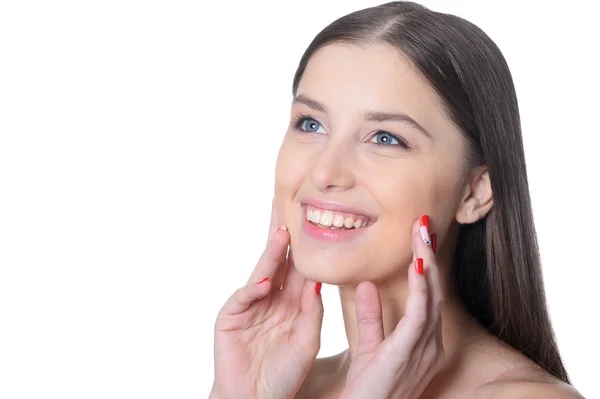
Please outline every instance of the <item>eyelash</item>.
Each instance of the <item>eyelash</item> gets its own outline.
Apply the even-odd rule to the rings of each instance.
[[[305,133],[311,133],[303,129],[303,124],[308,120],[313,121],[322,126],[320,122],[319,122],[314,118],[308,115],[304,114],[300,114],[293,120],[293,125],[295,130]],[[386,131],[381,130],[375,132],[375,135],[384,133],[390,136],[400,144],[395,145],[391,144],[376,144],[382,146],[399,146],[407,150],[413,149],[403,138],[396,135]]]
[[[312,120],[321,125],[317,120],[310,116],[305,114],[299,114],[295,119],[293,122],[294,129],[305,133],[309,133],[302,129],[302,125],[308,120]]]

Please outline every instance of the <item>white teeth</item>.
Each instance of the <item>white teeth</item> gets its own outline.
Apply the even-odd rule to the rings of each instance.
[[[353,216],[349,216],[345,218],[342,214],[337,214],[331,211],[325,211],[310,207],[307,207],[306,216],[307,220],[315,224],[335,230],[344,228],[348,229],[365,227],[369,221],[360,219],[355,220]]]
[[[317,224],[320,222],[321,216],[320,211],[318,210],[313,210],[312,213],[310,221],[316,224]]]
[[[344,226],[344,220],[343,216],[338,214],[339,215],[335,215],[333,222],[333,225],[338,228]]]
[[[354,221],[352,217],[349,217],[344,220],[344,227],[348,229],[352,228],[354,223]]]
[[[319,224],[329,227],[330,226],[333,224],[333,220],[334,216],[332,212],[330,211],[325,211],[321,217]]]

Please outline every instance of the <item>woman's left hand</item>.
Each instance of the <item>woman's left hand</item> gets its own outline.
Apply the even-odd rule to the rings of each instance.
[[[358,343],[357,350],[349,369],[345,388],[341,395],[341,399],[372,399],[391,398],[414,399],[420,396],[439,369],[444,357],[442,338],[440,305],[442,298],[440,279],[433,250],[422,238],[419,220],[413,226],[412,238],[414,258],[408,272],[408,282],[409,292],[406,302],[405,314],[399,322],[393,332],[384,338],[381,302],[376,286],[369,282],[362,282],[356,289],[356,310],[358,329]],[[423,274],[419,273],[419,267]]]

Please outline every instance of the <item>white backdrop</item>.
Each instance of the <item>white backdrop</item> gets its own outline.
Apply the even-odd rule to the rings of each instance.
[[[0,2],[0,398],[194,398],[207,396],[212,380],[212,330],[215,316],[225,299],[246,280],[264,246],[267,231],[276,154],[288,122],[293,71],[312,37],[329,22],[351,11],[381,3],[365,0],[281,2],[257,1],[200,2],[196,1],[20,1]],[[422,3],[436,10],[457,14],[479,25],[499,44],[511,66],[520,101],[526,153],[550,310],[561,350],[575,386],[587,397],[600,397],[597,381],[599,350],[595,325],[600,295],[597,285],[599,275],[598,148],[599,78],[592,52],[597,53],[600,31],[589,1],[552,2],[427,0]],[[325,286],[323,292],[326,312],[320,357],[345,350],[345,339],[335,287]]]

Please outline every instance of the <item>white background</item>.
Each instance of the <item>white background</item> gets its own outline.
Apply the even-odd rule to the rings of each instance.
[[[207,396],[212,380],[212,327],[221,304],[247,278],[263,248],[267,232],[275,157],[288,122],[293,72],[302,53],[316,33],[336,18],[379,1],[226,2],[122,1],[3,1],[0,5],[0,398],[195,398]],[[600,224],[598,186],[598,65],[594,60],[600,35],[590,1],[551,2],[430,0],[423,3],[436,10],[456,14],[476,23],[498,43],[511,67],[519,97],[529,174],[550,310],[562,354],[575,386],[589,398],[600,396],[597,380],[599,356],[597,333]],[[346,349],[335,287],[326,286],[323,293],[326,311],[321,357]]]

